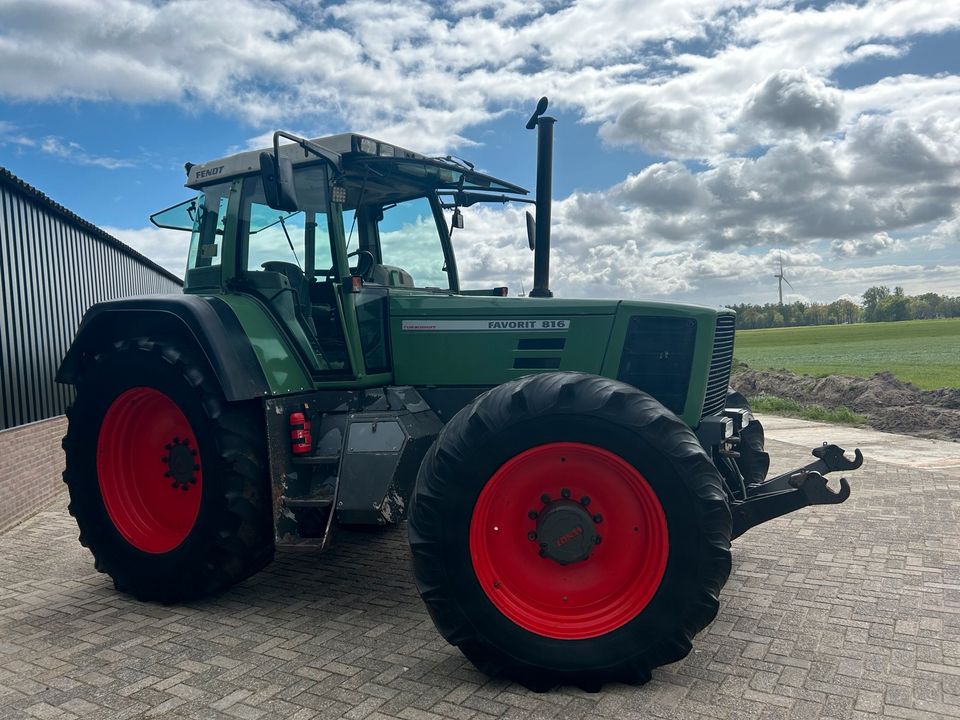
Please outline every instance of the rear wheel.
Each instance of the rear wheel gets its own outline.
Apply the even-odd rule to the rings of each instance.
[[[462,411],[446,426],[421,467],[410,511],[410,538],[418,587],[440,632],[486,673],[503,675],[538,690],[564,682],[592,689],[607,681],[646,682],[652,668],[686,656],[693,636],[715,617],[719,593],[730,570],[730,517],[719,475],[688,427],[651,397],[621,382],[577,373],[554,373],[526,378],[494,388]]]
[[[256,404],[227,404],[204,363],[186,348],[167,340],[143,338],[119,342],[90,361],[77,384],[77,398],[69,413],[64,480],[70,489],[70,510],[78,522],[81,542],[93,552],[97,569],[111,575],[117,588],[146,600],[176,601],[198,597],[232,585],[268,564],[274,553],[262,423]]]

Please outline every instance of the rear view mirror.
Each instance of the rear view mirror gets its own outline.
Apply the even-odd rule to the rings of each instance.
[[[458,206],[454,211],[452,217],[452,227],[459,229],[463,229],[464,225],[463,216]]]
[[[526,225],[529,247],[531,251],[534,251],[536,247],[536,222],[532,214],[528,210],[526,213]]]
[[[292,161],[288,158],[275,156],[268,152],[260,152],[261,178],[267,205],[274,209],[289,212],[298,211],[298,205],[294,183]]]

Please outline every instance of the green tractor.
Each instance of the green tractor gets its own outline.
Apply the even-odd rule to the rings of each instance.
[[[70,504],[83,543],[119,589],[143,600],[182,601],[223,590],[267,566],[279,546],[326,548],[338,526],[382,526],[407,521],[417,587],[439,631],[480,669],[540,689],[559,683],[595,688],[607,681],[644,683],[654,668],[688,654],[693,637],[713,619],[731,566],[730,541],[754,525],[811,504],[840,503],[850,495],[846,480],[833,492],[824,474],[860,466],[832,444],[815,449],[811,465],[770,479],[762,429],[741,396],[728,392],[736,317],[728,310],[651,302],[553,299],[549,286],[552,119],[543,98],[527,126],[538,131],[537,200],[526,200],[527,191],[454,158],[432,158],[355,133],[310,140],[277,131],[271,151],[247,152],[186,168],[192,199],[152,216],[154,224],[192,232],[183,294],[108,301],[89,309],[57,378],[77,388],[64,443]],[[451,233],[464,226],[461,207],[528,201],[527,240],[534,253],[534,284],[527,297],[508,296],[506,288],[461,290]]]

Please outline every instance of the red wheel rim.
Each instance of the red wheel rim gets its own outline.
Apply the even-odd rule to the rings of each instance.
[[[554,443],[536,446],[510,459],[497,470],[482,489],[472,515],[469,546],[475,574],[486,595],[506,618],[535,634],[558,639],[584,639],[602,635],[625,625],[646,607],[658,589],[666,567],[669,545],[666,519],[658,497],[639,471],[620,457],[597,446],[578,443]],[[581,560],[564,565],[541,554],[536,519],[549,506],[542,497],[560,500],[562,491],[569,491],[569,505],[586,497],[593,527],[586,530],[600,535],[601,541]]]
[[[97,447],[97,466],[99,485],[107,512],[117,530],[134,547],[149,553],[165,553],[177,547],[192,530],[199,512],[202,490],[202,473],[197,442],[188,420],[175,402],[162,392],[149,387],[135,387],[119,395],[108,408],[99,432]]]

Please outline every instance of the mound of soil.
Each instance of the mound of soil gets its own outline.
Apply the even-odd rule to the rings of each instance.
[[[860,378],[834,375],[820,378],[781,371],[754,370],[742,365],[734,368],[730,385],[748,397],[763,394],[791,399],[805,405],[820,405],[826,407],[844,406],[866,417],[869,425],[875,429],[937,439],[960,440],[960,389],[948,388],[924,391],[909,383],[899,380],[887,372],[878,373],[868,378]]]

